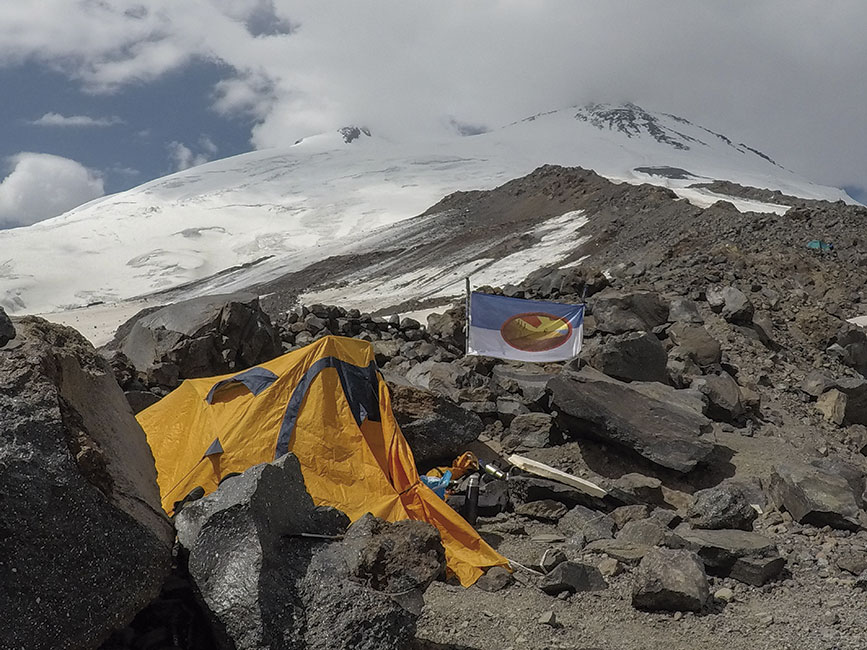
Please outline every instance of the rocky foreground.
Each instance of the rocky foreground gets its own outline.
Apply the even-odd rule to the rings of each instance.
[[[846,322],[864,302],[863,265],[867,255],[846,221],[857,208],[797,205],[789,228],[775,215],[742,215],[723,206],[693,212],[656,239],[618,219],[588,225],[608,232],[608,244],[596,253],[608,273],[581,268],[541,269],[519,286],[483,289],[515,296],[574,301],[589,296],[582,360],[542,366],[463,356],[463,307],[430,317],[426,324],[319,304],[268,316],[254,294],[208,297],[138,315],[98,354],[74,331],[30,318],[0,321],[0,612],[0,648],[175,648],[674,648],[862,648],[867,642],[867,479],[867,331]],[[133,416],[186,379],[240,370],[329,334],[369,339],[391,388],[396,415],[423,471],[469,450],[507,470],[505,457],[514,451],[594,482],[609,493],[601,500],[559,483],[511,470],[506,480],[483,476],[478,531],[515,565],[515,573],[494,569],[467,590],[446,580],[437,531],[416,522],[387,524],[367,516],[350,526],[342,512],[314,507],[291,457],[251,469],[205,498],[191,498],[171,523],[160,511],[152,461]],[[838,231],[841,252],[812,254],[793,248],[805,223],[820,236]],[[448,502],[463,508],[460,482]],[[647,254],[624,260],[624,250]]]

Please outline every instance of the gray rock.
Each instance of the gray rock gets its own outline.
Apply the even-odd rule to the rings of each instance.
[[[646,554],[650,551],[652,547],[622,540],[612,539],[602,539],[589,543],[583,550],[588,553],[603,553],[628,565],[637,565]]]
[[[856,499],[858,506],[863,509],[866,505],[863,499],[864,492],[867,487],[867,476],[864,471],[857,465],[851,462],[845,460],[837,456],[830,456],[811,460],[810,465],[817,467],[824,471],[844,478],[849,485]]]
[[[720,288],[708,289],[706,293],[708,302],[714,311],[719,311],[726,320],[732,323],[744,325],[748,325],[752,323],[755,308],[745,294],[735,287],[728,286]]]
[[[757,511],[751,506],[747,496],[747,492],[738,484],[734,482],[724,482],[717,486],[696,492],[687,514],[690,523],[694,528],[711,529],[731,529],[752,530],[754,522],[758,515]]]
[[[811,370],[802,382],[800,386],[801,390],[809,395],[817,398],[825,392],[835,386],[835,381],[830,377],[821,371],[817,370]]]
[[[459,393],[459,386],[463,384],[465,378],[472,372],[456,364],[435,361],[429,360],[416,365],[407,373],[406,378],[410,383],[418,387],[448,398],[455,402],[461,401]]]
[[[505,567],[492,567],[481,577],[476,581],[475,586],[480,589],[487,592],[497,592],[511,585],[515,581],[512,575]]]
[[[867,571],[867,551],[860,549],[850,549],[841,553],[836,560],[837,567],[854,575],[858,576]]]
[[[647,292],[620,293],[611,291],[606,291],[595,296],[592,305],[592,309],[597,329],[602,332],[612,334],[620,334],[637,331],[652,331],[655,327],[665,324],[668,320],[669,306],[658,294]]]
[[[467,445],[478,438],[484,427],[478,415],[467,411],[438,395],[420,388],[391,385],[391,391],[393,412],[412,451],[417,464],[424,466],[440,461],[452,460],[465,451]]]
[[[501,386],[514,383],[527,403],[535,403],[542,399],[545,395],[547,383],[555,374],[547,371],[535,364],[525,363],[506,363],[496,365],[492,371],[493,380]]]
[[[542,520],[553,521],[557,521],[565,515],[569,510],[566,505],[558,501],[547,499],[545,500],[534,501],[518,504],[515,508],[515,513],[520,515]]]
[[[672,342],[686,351],[699,366],[707,366],[721,362],[721,347],[719,342],[711,336],[705,327],[679,322],[671,326],[668,330],[668,335]]]
[[[558,528],[566,535],[582,534],[587,543],[600,539],[610,538],[614,536],[615,523],[607,514],[595,511],[581,505],[576,505],[558,521]]]
[[[539,562],[540,567],[545,574],[549,573],[557,566],[569,560],[568,558],[562,550],[556,549],[547,549],[543,554]]]
[[[97,647],[113,629],[122,627],[157,595],[170,568],[173,531],[161,507],[153,458],[142,430],[135,420],[107,362],[77,331],[30,316],[17,320],[17,346],[0,351],[0,579],[0,643],[3,647],[40,649]]]
[[[567,561],[557,565],[541,580],[540,589],[550,595],[556,595],[564,591],[572,593],[577,592],[595,591],[607,589],[608,585],[604,578],[596,567],[575,562]]]
[[[796,521],[821,527],[827,525],[835,528],[847,530],[856,530],[860,528],[859,507],[857,498],[847,480],[843,477],[818,467],[808,465],[780,464],[775,467],[770,479],[769,490],[771,497],[778,508],[785,508]]]
[[[740,388],[732,377],[727,372],[723,372],[718,375],[709,375],[697,378],[693,380],[691,387],[705,395],[708,399],[707,414],[711,419],[726,422],[735,422],[745,414],[745,408],[742,401]]]
[[[552,407],[559,412],[563,429],[574,435],[592,436],[633,450],[656,464],[682,472],[688,472],[711,454],[714,445],[699,436],[710,430],[710,422],[703,416],[673,403],[647,397],[624,383],[613,380],[589,369],[584,369],[577,373],[565,372],[549,381],[548,388],[551,394]]]
[[[702,370],[696,361],[692,353],[684,347],[675,346],[669,350],[666,368],[668,380],[671,385],[680,388],[687,388],[695,377],[701,376]]]
[[[113,341],[106,346],[108,350],[120,350],[129,358],[138,370],[145,373],[159,364],[168,363],[176,365],[181,379],[217,375],[259,364],[281,354],[282,349],[279,337],[269,318],[261,308],[256,294],[238,293],[190,299],[137,316],[120,327]]]
[[[589,355],[588,363],[604,374],[625,381],[665,382],[666,376],[667,352],[656,336],[648,332],[631,332],[624,334],[610,337]]]
[[[555,428],[553,416],[546,413],[529,413],[516,416],[510,424],[510,435],[517,441],[516,448],[541,448],[550,446],[553,441]]]
[[[134,414],[138,413],[158,402],[160,398],[155,394],[149,391],[134,390],[132,391],[126,391],[124,394]]]
[[[670,548],[683,548],[684,542],[679,536],[661,522],[651,518],[627,522],[618,533],[616,538],[620,541],[643,546],[662,546]]]
[[[684,550],[650,549],[641,561],[637,569],[633,586],[632,603],[635,608],[650,611],[700,611],[709,598],[709,584],[701,561],[694,553]]]
[[[533,476],[517,475],[510,477],[508,482],[509,496],[510,503],[516,508],[523,503],[551,500],[562,503],[568,507],[580,504],[587,504],[601,506],[601,501],[595,499],[576,489],[558,482]]]
[[[846,395],[846,406],[844,418],[844,424],[862,424],[867,425],[867,380],[860,378],[843,377],[835,381],[835,388]]]
[[[648,517],[650,513],[650,509],[647,505],[639,504],[634,505],[627,505],[618,507],[613,510],[610,515],[618,530],[623,528],[626,523],[633,521],[639,521]]]
[[[690,300],[681,298],[676,298],[671,301],[669,311],[668,320],[673,323],[691,323],[702,324],[704,321],[700,314],[696,303]]]
[[[211,619],[221,647],[243,650],[273,647],[273,639],[280,639],[282,647],[327,648],[403,648],[413,637],[422,591],[444,569],[444,553],[436,529],[422,522],[406,521],[388,524],[367,514],[351,526],[341,542],[301,537],[301,532],[335,536],[349,524],[346,516],[333,508],[316,507],[305,489],[299,462],[289,453],[272,464],[257,465],[224,484],[215,492],[186,506],[175,518],[179,541],[189,552],[189,572]]]
[[[0,347],[5,346],[8,342],[16,337],[16,330],[11,320],[2,307],[0,307]]]
[[[662,482],[654,477],[650,477],[637,473],[630,473],[622,476],[612,482],[609,491],[612,496],[627,504],[639,505],[644,504],[661,505],[665,502],[662,490]]]
[[[394,357],[400,355],[403,342],[395,339],[389,339],[387,340],[377,340],[373,342],[373,348],[376,362],[379,366],[383,366]]]
[[[836,389],[830,389],[818,397],[816,403],[816,408],[823,416],[825,420],[837,425],[842,425],[845,420],[848,398],[846,394]]]
[[[697,553],[704,563],[708,573],[719,576],[743,580],[751,584],[761,581],[761,584],[779,574],[785,564],[781,559],[774,543],[769,539],[757,533],[740,530],[691,530],[684,525],[676,530],[689,549]]]

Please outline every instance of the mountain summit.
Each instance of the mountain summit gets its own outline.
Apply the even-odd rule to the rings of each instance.
[[[595,104],[539,114],[492,131],[467,137],[457,135],[436,141],[393,142],[359,125],[304,139],[290,147],[252,152],[198,166],[86,204],[61,216],[24,228],[0,231],[0,304],[12,313],[50,312],[186,287],[187,296],[204,290],[203,279],[225,277],[229,268],[236,285],[252,284],[297,271],[330,256],[349,256],[381,246],[380,239],[393,248],[405,246],[398,238],[413,229],[393,230],[395,223],[408,223],[444,196],[460,190],[490,190],[545,164],[584,167],[616,182],[658,184],[699,205],[710,205],[721,197],[693,185],[721,180],[811,199],[851,200],[839,189],[815,185],[778,165],[767,156],[677,116],[648,111],[632,104],[613,106]],[[558,226],[549,223],[549,232],[533,236],[555,238]],[[447,261],[455,267],[469,260],[454,259]]]

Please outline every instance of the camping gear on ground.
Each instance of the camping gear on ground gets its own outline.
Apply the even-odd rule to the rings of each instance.
[[[451,475],[453,481],[458,480],[468,473],[479,469],[479,461],[473,453],[468,451],[456,458],[451,466],[442,466],[433,468],[427,472],[427,477],[442,477],[448,471]]]
[[[386,384],[375,364],[373,346],[364,340],[327,336],[305,347],[242,372],[215,377],[186,380],[176,390],[137,416],[150,444],[156,464],[163,508],[171,515],[174,504],[199,485],[208,493],[214,491],[223,476],[293,453],[300,462],[307,490],[316,504],[337,507],[353,521],[369,512],[388,521],[415,519],[431,523],[440,531],[449,569],[466,586],[474,583],[488,566],[508,566],[508,561],[480,538],[478,533],[420,480],[411,451],[395,419]]]
[[[475,473],[469,476],[467,491],[467,497],[465,507],[465,518],[470,525],[475,526],[478,514],[479,489],[480,483],[479,475]]]
[[[446,491],[452,479],[452,471],[446,470],[439,476],[420,475],[420,480],[426,485],[438,496],[443,499],[445,498]]]
[[[807,249],[820,251],[824,252],[833,251],[835,247],[831,243],[820,240],[812,240],[807,243]]]
[[[518,361],[541,362],[563,361],[573,359],[579,355],[583,339],[583,324],[585,305],[573,305],[544,301],[529,300],[472,292],[468,300],[468,325],[467,354],[487,356]]]

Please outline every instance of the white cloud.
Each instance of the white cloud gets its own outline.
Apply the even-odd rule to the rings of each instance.
[[[126,84],[147,82],[198,58],[225,64],[230,71],[214,90],[214,108],[228,115],[242,114],[257,121],[250,139],[257,148],[294,143],[298,138],[349,124],[366,124],[378,133],[399,135],[453,128],[450,121],[493,128],[530,114],[578,103],[632,101],[650,109],[679,114],[760,149],[796,171],[823,183],[863,185],[867,159],[867,135],[862,108],[867,105],[866,40],[867,4],[861,0],[768,0],[758,3],[729,3],[689,0],[659,0],[655,2],[568,0],[503,0],[359,3],[355,0],[116,0],[42,0],[0,3],[0,64],[33,59],[63,70],[93,92],[119,91]]]
[[[47,112],[39,118],[30,122],[30,124],[38,126],[61,127],[106,127],[124,123],[118,116],[107,117],[100,117],[96,118],[83,115],[76,115],[66,116],[52,112]]]
[[[189,168],[203,164],[209,161],[216,152],[216,147],[207,136],[203,136],[200,140],[200,146],[206,151],[197,153],[181,142],[175,141],[170,142],[167,146],[173,171],[182,171]]]
[[[29,225],[63,213],[79,205],[104,194],[103,182],[100,176],[74,160],[49,154],[22,152],[11,158],[12,171],[0,184],[0,228],[6,228]]]

